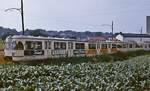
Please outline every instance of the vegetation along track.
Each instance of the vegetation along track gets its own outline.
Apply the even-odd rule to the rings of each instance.
[[[136,57],[132,59],[120,62],[106,63],[107,62],[102,63],[90,64],[92,63],[72,64],[52,65],[28,66],[30,65],[0,65],[0,90],[12,90],[25,91],[23,90],[30,91],[34,90],[47,91],[66,91],[75,90],[73,91],[80,90],[90,91],[92,90],[113,91],[129,91],[127,90],[134,91],[142,91],[146,90],[149,91],[150,89],[150,56],[139,56],[141,57]]]

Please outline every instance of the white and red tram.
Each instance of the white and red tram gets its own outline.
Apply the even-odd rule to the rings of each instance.
[[[89,56],[93,56],[100,55],[106,53],[113,53],[119,51],[126,51],[145,50],[150,50],[150,43],[144,43],[140,44],[134,43],[113,42],[109,41],[108,42],[104,41],[96,42],[80,41],[73,39],[56,38],[46,37],[38,37],[17,35],[15,36],[10,36],[6,38],[5,45],[4,54],[5,52],[5,57],[11,57],[13,61],[23,61],[36,60],[54,58],[72,57]]]

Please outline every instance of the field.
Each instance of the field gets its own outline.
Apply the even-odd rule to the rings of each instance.
[[[89,91],[93,90],[100,91],[98,90],[107,91],[145,91],[143,90],[148,91],[150,90],[150,56],[148,55],[146,56],[142,56],[131,59],[126,61],[109,63],[104,62],[102,63],[92,63],[72,64],[52,65],[39,65],[35,66],[23,65],[0,65],[0,90],[8,90],[13,91],[11,90],[24,91],[31,91],[35,90],[40,91],[66,91],[70,90],[75,91]]]

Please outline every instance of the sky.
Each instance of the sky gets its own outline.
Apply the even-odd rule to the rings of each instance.
[[[142,26],[143,28],[143,33],[147,32],[146,31],[146,16],[150,16],[150,0],[24,0],[25,25],[25,28],[32,29],[42,29],[51,30],[62,31],[67,30],[80,31],[107,32],[111,32],[111,26],[103,26],[101,25],[106,24],[111,25],[111,22],[114,21],[114,32],[121,32],[136,33],[140,33],[140,30]],[[18,30],[16,31],[21,31],[21,20],[20,13],[16,11],[11,11],[5,12],[5,9],[10,8],[20,8],[20,0],[0,0],[0,26],[2,26],[8,28],[14,28]]]

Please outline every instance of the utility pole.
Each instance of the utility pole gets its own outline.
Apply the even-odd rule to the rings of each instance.
[[[142,36],[143,31],[143,30],[142,26],[141,29],[140,33]],[[141,43],[142,41],[142,37],[140,39]]]
[[[23,0],[21,0],[21,13],[22,25],[22,31],[23,31],[22,35],[24,35],[25,28],[24,27],[24,10],[23,5],[24,7],[23,2]]]
[[[112,20],[112,40],[113,42],[113,38],[114,26],[114,22]]]
[[[141,27],[140,35],[141,34],[143,34],[143,27]]]
[[[100,26],[107,26],[111,27],[111,38],[113,42],[113,38],[114,28],[114,21],[112,21],[112,24],[103,24]]]
[[[5,10],[5,12],[15,10],[20,12],[21,13],[21,17],[22,29],[23,33],[22,31],[22,35],[24,35],[25,28],[24,23],[24,7],[23,0],[21,0],[21,8],[10,8]]]

